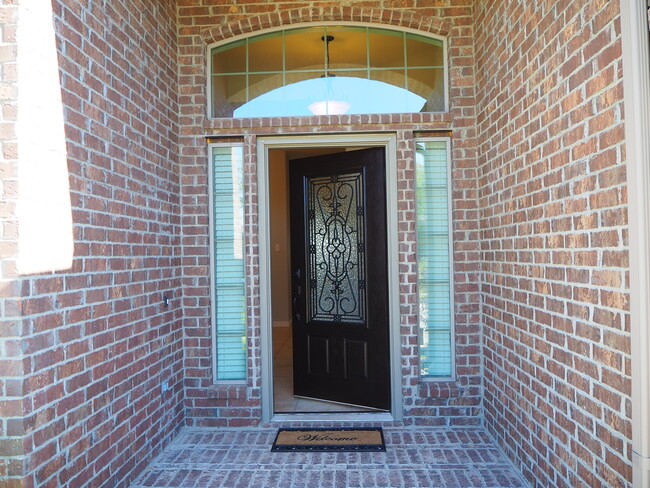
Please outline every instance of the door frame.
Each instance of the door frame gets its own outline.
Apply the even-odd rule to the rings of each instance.
[[[397,136],[393,133],[273,136],[257,137],[257,168],[259,268],[260,290],[261,397],[263,422],[292,420],[301,421],[310,419],[325,418],[331,421],[350,421],[357,417],[361,420],[394,421],[402,421],[403,415],[399,298],[398,212],[397,190]],[[389,413],[331,414],[275,414],[273,403],[273,370],[271,276],[270,206],[269,195],[269,150],[275,149],[334,147],[356,147],[384,147],[386,152],[386,188],[387,228],[389,312],[389,354],[391,389],[391,408]]]

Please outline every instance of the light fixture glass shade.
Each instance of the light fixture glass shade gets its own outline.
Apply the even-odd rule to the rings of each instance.
[[[342,101],[330,100],[325,100],[321,101],[315,102],[308,106],[308,108],[313,114],[318,115],[338,115],[345,114],[350,108],[350,104],[346,102]]]

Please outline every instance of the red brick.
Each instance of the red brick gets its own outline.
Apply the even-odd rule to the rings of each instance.
[[[255,288],[258,263],[255,139],[258,135],[365,132],[394,132],[398,138],[400,277],[406,422],[444,422],[458,424],[479,420],[480,386],[484,386],[486,423],[498,436],[520,447],[509,453],[538,486],[616,485],[631,477],[626,457],[600,452],[592,434],[580,430],[580,444],[566,435],[580,425],[599,425],[603,440],[620,439],[630,415],[611,406],[623,404],[629,371],[625,186],[618,8],[615,2],[525,4],[517,0],[494,2],[396,0],[363,2],[344,7],[332,2],[267,3],[179,0],[177,10],[152,0],[94,5],[56,0],[53,5],[65,109],[68,164],[76,239],[73,268],[54,275],[31,277],[22,297],[23,314],[39,335],[27,338],[30,357],[34,404],[64,413],[71,429],[66,435],[42,429],[43,448],[33,454],[43,486],[66,479],[78,484],[129,485],[141,460],[148,458],[168,442],[179,421],[192,425],[249,425],[259,421],[259,293]],[[332,21],[389,22],[449,36],[450,114],[346,116],[307,120],[303,126],[281,119],[215,121],[205,119],[205,46],[211,42],[283,23]],[[418,129],[453,132],[455,277],[458,383],[454,386],[418,389],[417,310],[412,135]],[[247,148],[248,236],[251,339],[249,383],[246,387],[216,387],[217,403],[203,405],[211,385],[211,363],[206,133],[242,138]],[[100,437],[68,452],[64,469],[54,446],[82,426]],[[185,414],[181,394],[164,403],[151,398],[164,372],[184,382]],[[153,305],[163,288],[183,298],[166,313]],[[62,385],[49,390],[41,381],[52,373],[74,393],[63,396]],[[604,364],[610,389],[594,383]],[[126,21],[125,29],[106,30],[106,20]],[[0,133],[13,138],[14,123],[3,123]],[[107,411],[117,411],[115,428],[108,428]],[[2,219],[13,214],[14,204],[8,201]],[[15,111],[10,105],[2,114],[10,120]],[[5,144],[2,151],[15,157],[16,150]],[[530,440],[530,432],[552,443]],[[603,410],[613,417],[603,424]],[[125,396],[132,398],[127,416]]]
[[[484,281],[498,285],[483,288],[484,313],[487,341],[484,350],[486,397],[487,423],[498,435],[519,447],[514,457],[521,467],[534,466],[529,476],[535,486],[628,486],[630,464],[607,458],[598,438],[581,430],[580,442],[571,443],[554,424],[559,422],[570,431],[573,419],[552,412],[571,408],[585,425],[602,425],[604,408],[622,422],[630,419],[619,409],[629,394],[629,336],[623,331],[627,308],[626,177],[621,146],[623,139],[620,46],[616,6],[606,2],[553,4],[552,8],[509,0],[501,2],[475,4],[475,33],[478,107],[491,107],[479,111],[477,118],[479,143],[482,246],[484,250],[502,249],[503,236],[515,236],[516,249],[536,248],[534,266],[522,266],[529,261],[525,253],[483,252]],[[541,137],[512,138],[511,133],[531,120],[524,110],[534,110],[534,99],[546,104],[538,129]],[[511,309],[526,320],[526,331],[545,330],[544,341],[519,338],[516,343],[508,333]],[[544,40],[523,28],[527,15],[544,17]],[[550,428],[555,442],[526,444],[530,432],[547,432]],[[552,371],[556,377],[550,390],[533,383],[545,371]],[[555,281],[535,283],[536,296],[525,292],[523,276]],[[521,366],[522,355],[541,365],[533,374]],[[526,169],[518,172],[516,184],[508,179],[519,159],[526,161]],[[623,439],[613,427],[602,427],[606,438]],[[543,189],[550,189],[552,202],[534,199]],[[489,175],[500,175],[499,186],[488,183]],[[506,280],[512,270],[519,270],[518,280]],[[600,370],[604,370],[608,387],[600,385]],[[563,392],[565,406],[550,391]],[[504,13],[520,9],[523,13],[515,18]],[[506,385],[504,371],[516,379]],[[546,167],[561,170],[561,180]],[[619,443],[629,452],[629,437]],[[542,329],[549,324],[565,327],[561,329]],[[575,331],[566,325],[566,319],[575,323]],[[508,200],[515,197],[517,209]],[[578,387],[583,394],[571,393]]]

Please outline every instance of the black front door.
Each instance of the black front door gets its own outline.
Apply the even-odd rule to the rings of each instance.
[[[293,307],[294,394],[303,396],[388,410],[390,406],[389,327],[387,269],[385,150],[380,147],[294,160],[290,162],[291,238],[292,293]]]

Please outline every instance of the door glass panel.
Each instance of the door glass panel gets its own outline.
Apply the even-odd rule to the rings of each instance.
[[[309,287],[308,314],[309,320],[351,323],[365,323],[365,217],[363,203],[364,194],[363,174],[359,172],[332,176],[309,178],[307,196],[308,215],[307,215],[309,267],[307,278]]]

